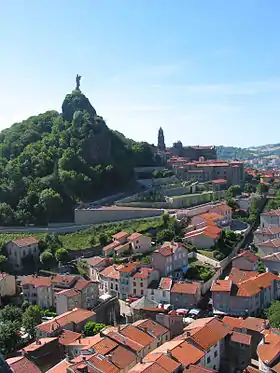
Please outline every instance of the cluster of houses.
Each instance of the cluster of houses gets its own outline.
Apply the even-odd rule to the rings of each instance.
[[[36,328],[37,339],[14,354],[17,355],[2,362],[1,367],[7,366],[6,373],[21,373],[25,372],[34,373],[161,373],[216,373],[220,371],[231,373],[239,372],[246,373],[255,373],[260,372],[275,373],[279,372],[280,360],[280,330],[271,328],[268,322],[260,318],[251,317],[237,318],[229,316],[201,318],[184,327],[183,318],[172,311],[165,315],[164,320],[159,313],[152,318],[140,319],[132,323],[107,327],[94,336],[83,336],[83,329],[87,322],[97,320],[94,312],[82,309],[76,308],[51,320],[39,324]]]
[[[274,210],[263,212],[260,216],[260,225],[258,229],[254,232],[254,245],[258,248],[258,252],[262,259],[262,260],[268,271],[280,273],[280,209],[276,209],[278,210]]]

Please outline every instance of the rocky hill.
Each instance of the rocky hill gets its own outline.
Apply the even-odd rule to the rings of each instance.
[[[73,206],[78,202],[96,199],[123,189],[133,180],[133,167],[157,164],[153,147],[146,143],[138,143],[126,138],[121,134],[108,128],[102,117],[98,115],[86,96],[80,90],[76,90],[66,96],[62,105],[62,113],[51,111],[31,117],[4,130],[0,134],[0,225],[21,224],[45,224],[50,221],[68,220],[72,216]]]
[[[236,158],[240,160],[250,159],[262,157],[280,157],[280,143],[276,144],[271,144],[255,147],[243,148],[227,146],[216,146],[217,151],[217,155],[218,159],[223,159],[232,160]]]

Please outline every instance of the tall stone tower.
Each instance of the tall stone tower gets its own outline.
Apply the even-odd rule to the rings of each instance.
[[[166,147],[164,139],[164,135],[163,130],[160,126],[158,133],[158,149],[161,151],[166,151]]]

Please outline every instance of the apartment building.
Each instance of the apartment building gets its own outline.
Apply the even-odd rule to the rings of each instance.
[[[141,297],[147,294],[147,289],[151,282],[154,281],[158,281],[159,279],[159,271],[154,269],[151,267],[140,267],[138,268],[137,268],[135,273],[132,273],[131,277],[129,277],[129,294],[130,294],[134,297]]]
[[[151,263],[153,267],[159,271],[161,276],[167,276],[176,270],[181,269],[188,264],[188,252],[186,248],[182,243],[176,242],[165,242],[162,246],[154,251],[151,255]]]
[[[263,242],[258,243],[258,254],[262,257],[280,252],[280,238],[275,238],[277,239],[274,239]]]
[[[91,258],[86,259],[89,266],[89,276],[92,281],[99,281],[99,273],[104,269],[111,264],[110,258],[106,258],[98,256],[95,256]]]
[[[5,273],[0,273],[0,297],[13,296],[16,294],[16,283],[15,276]]]
[[[235,284],[230,280],[216,280],[212,285],[211,289],[212,293],[213,307],[214,312],[223,314],[242,315],[247,314],[252,315],[256,315],[269,306],[272,301],[278,299],[280,295],[280,281],[279,277],[269,272],[266,272],[253,277],[239,283]]]
[[[173,284],[173,286],[170,293],[171,293],[170,299],[173,306],[178,309],[179,308],[183,308],[187,309],[195,307],[198,303],[201,298],[201,287],[200,283],[196,282],[178,282]]]
[[[100,295],[102,295],[108,293],[112,295],[117,295],[119,298],[120,294],[120,275],[119,268],[122,266],[118,265],[112,265],[102,270],[99,274],[99,289]]]
[[[173,281],[172,278],[168,277],[163,277],[158,281],[152,281],[148,287],[147,290],[147,298],[160,304],[170,304],[171,300],[170,293]]]
[[[280,238],[280,226],[269,226],[265,227],[259,227],[254,233],[254,243],[257,247],[260,243],[267,241],[275,239]]]
[[[276,209],[278,210],[273,210],[264,212],[260,214],[260,227],[262,228],[271,226],[275,226],[279,227],[280,225],[280,209]]]
[[[23,262],[24,258],[28,258],[28,256],[32,256],[36,261],[39,257],[40,253],[38,246],[39,241],[34,237],[26,237],[22,238],[13,240],[6,244],[6,248],[8,256],[9,261],[15,271],[20,271],[23,267]]]
[[[136,272],[141,266],[140,262],[130,262],[122,265],[118,267],[118,269],[120,277],[119,276],[120,290],[119,288],[120,298],[125,301],[128,297],[132,295],[130,290],[132,290],[130,277],[134,275]]]
[[[81,332],[85,324],[90,321],[96,321],[96,316],[94,312],[84,309],[76,308],[56,317],[48,321],[42,323],[36,326],[36,333],[38,338],[52,337],[60,335],[60,334],[64,329],[69,330],[75,332]]]
[[[260,343],[257,349],[258,358],[259,362],[259,371],[266,373],[278,373],[280,366],[280,352],[279,348],[280,342],[280,338],[279,329],[271,329],[262,331],[263,336]]]
[[[140,233],[135,232],[130,235],[129,233],[125,232],[119,232],[112,236],[113,241],[109,244],[103,247],[103,255],[106,257],[114,255],[112,254],[120,255],[130,251],[134,253],[143,253],[147,252],[151,250],[151,238]]]
[[[251,252],[247,250],[234,257],[232,261],[232,268],[234,268],[247,271],[257,271],[258,269],[258,262],[259,258]]]

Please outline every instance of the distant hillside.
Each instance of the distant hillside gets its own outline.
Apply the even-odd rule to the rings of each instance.
[[[51,111],[30,118],[14,125],[0,132],[0,225],[23,224],[44,224],[50,221],[60,221],[71,217],[74,205],[78,202],[91,200],[112,194],[127,187],[134,177],[133,167],[140,166],[147,166],[157,164],[153,147],[145,142],[138,143],[115,131],[110,130],[101,116],[97,115],[95,110],[85,95],[79,90],[74,90],[71,94],[67,94],[62,105],[62,113]]]
[[[232,160],[236,158],[240,160],[251,159],[258,157],[269,157],[280,156],[280,143],[275,144],[270,144],[257,147],[241,148],[237,147],[225,146],[216,146],[217,152],[217,158],[220,159]]]

